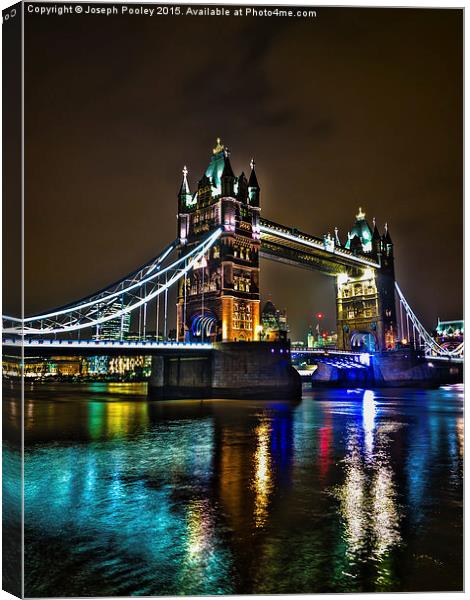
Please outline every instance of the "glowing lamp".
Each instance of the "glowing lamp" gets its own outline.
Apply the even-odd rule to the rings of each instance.
[[[348,275],[345,273],[339,273],[337,277],[337,281],[338,285],[342,285],[348,282]]]

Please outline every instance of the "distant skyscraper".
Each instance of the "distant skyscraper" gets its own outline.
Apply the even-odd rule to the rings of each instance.
[[[261,317],[262,333],[262,339],[265,341],[286,341],[287,339],[288,328],[287,321],[286,312],[278,310],[270,300],[264,306]]]
[[[101,323],[95,331],[93,339],[102,340],[116,340],[127,339],[129,334],[131,318],[130,312],[124,314],[117,318]],[[121,303],[119,299],[102,310],[102,316],[106,316],[113,314],[121,308]]]
[[[313,329],[309,329],[307,337],[307,347],[309,348],[313,348],[314,344],[314,336],[312,330]]]

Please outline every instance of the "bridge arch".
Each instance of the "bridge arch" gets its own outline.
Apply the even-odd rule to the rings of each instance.
[[[377,337],[375,333],[369,330],[353,330],[350,335],[350,345],[352,351],[369,352],[375,352],[378,348],[378,342]]]

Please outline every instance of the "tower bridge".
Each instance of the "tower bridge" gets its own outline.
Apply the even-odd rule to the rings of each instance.
[[[3,332],[6,337],[27,340],[67,340],[84,349],[80,341],[93,338],[116,350],[113,340],[123,342],[131,316],[139,325],[139,341],[148,339],[148,321],[155,322],[156,339],[151,353],[170,350],[158,346],[160,327],[166,341],[171,324],[168,319],[169,289],[177,290],[176,333],[179,352],[196,344],[213,344],[243,342],[260,342],[260,257],[307,269],[319,270],[332,278],[336,304],[338,351],[369,353],[391,351],[404,344],[423,351],[428,357],[459,358],[463,356],[463,344],[453,352],[443,348],[432,339],[412,310],[395,280],[394,247],[388,226],[380,233],[374,220],[370,226],[361,208],[345,243],[341,242],[337,231],[318,237],[261,217],[261,190],[252,159],[248,178],[243,172],[236,176],[232,168],[228,149],[218,139],[207,168],[192,192],[185,166],[178,195],[177,236],[166,248],[144,265],[119,281],[85,298],[54,310],[23,318],[3,316]],[[29,344],[38,351],[48,344]],[[137,346],[124,350],[142,352]]]

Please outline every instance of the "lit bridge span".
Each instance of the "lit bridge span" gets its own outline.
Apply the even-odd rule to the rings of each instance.
[[[165,339],[168,331],[167,314],[169,289],[181,280],[185,280],[192,269],[197,268],[205,256],[225,232],[219,228],[204,237],[201,242],[185,255],[177,256],[180,247],[178,239],[171,243],[158,255],[137,270],[115,283],[93,295],[54,310],[22,319],[7,316],[3,317],[4,344],[17,347],[24,341],[26,348],[83,350],[140,351],[202,350],[211,348],[211,342],[176,342],[145,339],[150,306],[154,305],[157,332],[161,318]],[[266,220],[260,220],[261,254],[266,258],[299,265],[305,268],[316,269],[320,268],[332,275],[337,275],[345,266],[375,269],[380,269],[380,263],[364,256],[359,256],[344,248],[337,247],[331,240],[318,238]],[[406,337],[415,348],[424,350],[427,357],[446,359],[462,359],[464,354],[464,343],[452,350],[441,347],[430,335],[413,312],[397,283],[395,285],[399,308],[399,327],[402,338]],[[80,339],[80,332],[84,330],[93,331],[98,338],[100,327],[103,323],[119,320],[123,323],[125,315],[133,313],[139,314],[141,339],[136,341],[120,340]],[[323,355],[325,350],[292,348],[292,352],[298,352]],[[360,356],[358,352],[343,351],[344,355],[351,357]],[[56,339],[62,334],[68,334],[70,339]]]
[[[198,183],[196,192],[191,193],[186,166],[178,195],[177,238],[142,267],[96,293],[62,307],[32,316],[3,316],[3,334],[9,344],[17,345],[24,339],[27,348],[118,349],[137,352],[145,349],[153,351],[202,349],[204,343],[261,341],[259,271],[259,257],[322,272],[334,278],[336,295],[338,351],[366,350],[373,352],[392,350],[403,345],[422,350],[428,357],[461,358],[464,353],[464,344],[452,349],[439,345],[422,326],[395,280],[393,245],[387,225],[381,235],[374,221],[372,228],[367,222],[363,210],[359,209],[354,227],[343,244],[337,232],[318,237],[260,217],[260,189],[252,160],[250,177],[234,174],[227,149],[218,140],[207,169]],[[178,345],[167,344],[169,335],[168,306],[170,290],[175,290],[177,298],[176,335]],[[137,329],[137,343],[125,340],[131,317]],[[149,340],[149,322],[155,325],[154,341]],[[114,332],[113,342],[109,333],[111,324]]]

